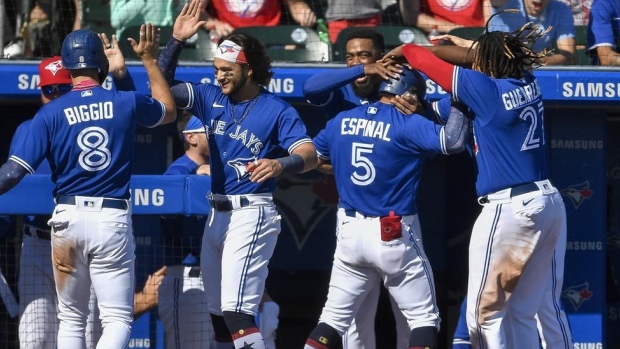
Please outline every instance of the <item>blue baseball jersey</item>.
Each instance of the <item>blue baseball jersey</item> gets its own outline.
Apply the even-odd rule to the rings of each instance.
[[[170,217],[163,217],[162,222],[163,228],[164,250],[164,265],[170,265],[184,264],[189,265],[199,265],[199,261],[202,237],[206,223],[207,216],[174,216]],[[171,163],[164,175],[196,175],[199,166],[185,154]],[[203,176],[207,180],[211,176]],[[204,194],[205,200],[207,193]]]
[[[519,9],[520,13],[512,13],[504,12],[492,18],[489,27],[489,31],[497,31],[512,32],[518,30],[527,22],[532,22],[540,26],[541,30],[545,30],[551,26],[550,32],[536,41],[533,47],[535,51],[540,51],[545,48],[552,49],[556,46],[556,41],[575,37],[575,29],[571,9],[565,4],[557,0],[550,0],[547,6],[541,15],[538,17],[527,16],[523,0],[508,0],[504,6],[492,9],[492,14],[508,9]]]
[[[588,50],[593,50],[597,47],[604,46],[612,47],[615,52],[620,45],[620,2],[617,0],[597,0],[592,3],[591,14],[591,18],[588,25]],[[594,63],[598,64],[598,60]]]
[[[372,94],[367,98],[359,97],[353,89],[352,84],[348,84],[336,90],[331,92],[328,100],[322,103],[317,101],[316,102],[309,100],[309,102],[321,108],[321,109],[328,118],[332,118],[340,112],[344,110],[348,110],[356,107],[362,105],[377,102],[378,98],[377,94]]]
[[[18,144],[25,141],[27,136],[27,132],[31,122],[31,118],[21,123],[17,128],[13,136],[10,147],[9,154],[13,154],[17,145]],[[34,226],[40,229],[46,230],[50,229],[47,223],[49,219],[49,216],[43,215],[31,215],[27,216],[22,216],[22,221],[26,224]],[[51,175],[51,169],[47,160],[45,158],[41,163],[35,170],[35,174],[46,175]]]
[[[18,143],[15,151],[9,158],[25,168],[28,172],[33,173],[46,157],[49,162],[52,172],[52,180],[56,185],[53,195],[73,195],[129,199],[129,184],[132,168],[135,131],[138,124],[148,127],[158,126],[165,116],[165,106],[159,101],[135,92],[119,92],[109,91],[97,85],[77,88],[43,106],[31,122],[26,136]]]
[[[328,122],[326,126],[313,140],[319,157],[332,162],[338,190],[341,208],[354,210],[368,215],[379,216],[387,216],[391,210],[400,215],[417,214],[415,199],[424,160],[427,156],[445,152],[444,146],[440,140],[441,126],[418,114],[404,115],[391,105],[377,102],[339,113],[336,117]]]
[[[245,165],[256,159],[266,158],[271,159],[279,157],[284,149],[290,154],[297,146],[311,141],[307,134],[306,128],[295,109],[289,104],[272,93],[262,89],[258,96],[252,100],[239,103],[233,101],[221,92],[221,88],[215,85],[186,83],[189,91],[189,102],[187,106],[178,105],[181,108],[188,109],[208,127],[211,167],[217,170],[212,171],[212,193],[230,195],[273,192],[275,188],[275,179],[270,179],[262,183],[251,182]]]
[[[453,98],[466,104],[475,115],[473,125],[475,146],[474,151],[477,160],[478,174],[476,187],[479,197],[493,192],[526,183],[548,179],[548,158],[544,128],[544,112],[541,91],[536,78],[527,71],[522,79],[493,79],[479,72],[455,66],[455,79],[453,79]]]

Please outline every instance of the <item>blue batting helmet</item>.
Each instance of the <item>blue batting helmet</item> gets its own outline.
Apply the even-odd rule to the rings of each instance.
[[[89,69],[98,69],[99,75],[99,82],[103,83],[108,73],[109,64],[105,54],[103,44],[97,33],[86,29],[72,31],[64,39],[61,52],[63,66],[68,70]]]
[[[398,78],[392,78],[382,82],[379,88],[379,92],[390,93],[396,95],[401,95],[410,90],[415,90],[415,93],[420,101],[424,100],[426,92],[426,81],[422,75],[416,70],[405,65],[401,74],[400,73]]]

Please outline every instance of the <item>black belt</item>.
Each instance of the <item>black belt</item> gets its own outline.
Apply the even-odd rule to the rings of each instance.
[[[364,217],[365,218],[375,218],[379,216],[368,215],[363,213],[358,212],[355,210],[344,210],[346,216],[351,217],[356,217],[356,215],[360,215]]]
[[[127,210],[127,201],[120,199],[108,199],[104,198],[102,204],[102,208],[110,208],[114,209]],[[59,196],[56,200],[56,204],[76,205],[76,196]],[[86,203],[85,206],[89,206]],[[84,201],[89,201],[88,199]]]
[[[45,230],[33,227],[24,226],[22,230],[24,234],[32,237],[44,240],[51,240],[51,233],[49,230]]]
[[[529,183],[525,184],[519,185],[510,189],[510,196],[511,198],[517,196],[540,190],[539,189],[539,187],[533,182]],[[479,202],[482,203],[489,203],[488,196],[483,196],[485,197],[480,198]]]
[[[211,206],[212,207],[217,211],[224,212],[233,210],[233,206],[232,201],[228,200],[225,200],[209,198],[209,202]],[[250,205],[249,199],[245,196],[241,196],[239,200],[239,207],[245,207]]]

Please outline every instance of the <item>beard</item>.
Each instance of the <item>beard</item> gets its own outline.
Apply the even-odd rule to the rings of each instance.
[[[367,98],[372,95],[376,93],[381,82],[380,78],[376,76],[371,76],[366,84],[362,85],[355,84],[355,81],[351,83],[352,88],[356,95],[362,98]]]
[[[233,96],[243,88],[243,87],[246,83],[248,79],[247,73],[244,70],[238,80],[230,82],[230,91],[227,95],[229,96]]]

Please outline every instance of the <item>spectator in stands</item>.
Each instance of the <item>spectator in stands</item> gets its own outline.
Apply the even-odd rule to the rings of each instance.
[[[37,57],[47,57],[56,55],[60,55],[61,47],[63,41],[66,35],[70,32],[81,28],[80,10],[81,6],[81,0],[33,0],[26,32],[27,39],[24,56],[28,58]]]
[[[361,26],[377,26],[382,24],[382,7],[381,0],[327,0],[327,9],[325,15],[328,25],[329,38],[332,43],[336,43],[339,32],[348,27]]]
[[[557,0],[491,0],[493,14],[502,12],[492,18],[489,27],[489,31],[497,31],[512,32],[518,30],[527,22],[531,22],[539,27],[542,31],[548,30],[547,34],[535,42],[533,49],[539,52],[543,49],[552,50],[543,61],[537,62],[546,65],[569,65],[574,63],[576,50],[575,31],[572,14],[567,5]],[[506,11],[510,9],[518,9],[518,13]]]
[[[206,0],[202,2],[204,12],[207,18],[205,29],[212,30],[213,35],[212,39],[216,40],[231,33],[236,27],[257,26],[275,26],[279,24],[282,13],[281,5],[281,1],[284,1],[294,21],[300,25],[306,27],[311,27],[315,25],[316,21],[316,15],[304,0],[276,0],[254,1],[218,0]]]
[[[149,22],[157,26],[167,26],[172,25],[173,19],[176,15],[176,7],[185,3],[178,0],[152,0],[148,1],[138,0],[110,0],[111,24],[116,31],[117,38],[120,38],[122,33],[127,27],[138,26],[143,24]]]
[[[559,0],[566,4],[571,10],[573,15],[574,25],[577,26],[583,26],[588,25],[590,13],[593,1],[591,0]]]
[[[620,53],[618,53],[618,49],[620,42],[620,24],[617,19],[620,18],[620,1],[616,0],[595,0],[592,5],[588,29],[588,51],[592,57],[592,65],[616,66],[620,66]]]
[[[435,26],[440,33],[446,33],[455,28],[462,27],[483,26],[491,15],[491,6],[489,0],[455,1],[449,3],[439,0],[411,0],[409,1],[400,1],[400,8],[404,23],[408,25],[414,26],[429,33]]]

